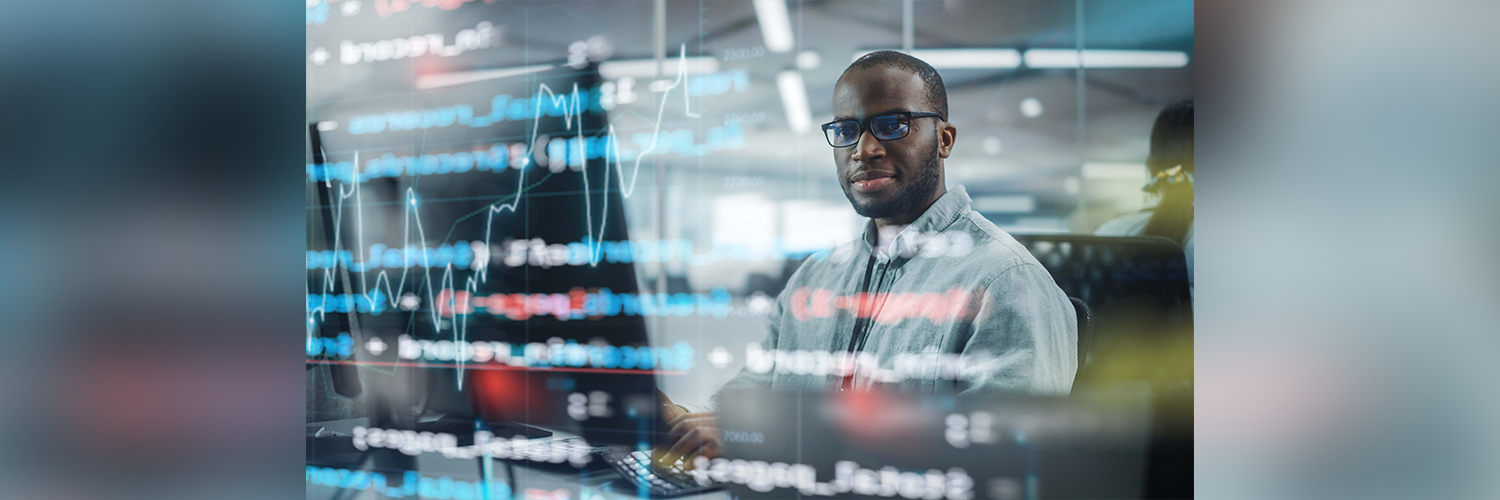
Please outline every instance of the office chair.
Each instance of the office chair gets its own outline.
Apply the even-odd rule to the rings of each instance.
[[[1013,234],[1046,269],[1067,296],[1076,297],[1090,305],[1092,313],[1108,324],[1107,311],[1121,301],[1131,302],[1147,300],[1159,307],[1167,316],[1165,326],[1185,326],[1190,329],[1192,324],[1191,294],[1186,261],[1181,247],[1171,240],[1160,237],[1113,237],[1078,235],[1041,235]]]
[[[1074,297],[1068,297],[1075,310],[1077,321],[1077,370],[1075,374],[1075,386],[1077,377],[1081,373],[1093,340],[1094,321],[1091,308],[1081,299]]]

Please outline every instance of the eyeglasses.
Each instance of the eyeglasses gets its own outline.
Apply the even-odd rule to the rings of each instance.
[[[832,147],[839,148],[849,147],[857,144],[863,132],[867,127],[876,139],[883,141],[898,140],[908,135],[912,118],[936,117],[943,120],[942,114],[927,112],[896,112],[868,117],[863,121],[851,119],[833,121],[822,125],[826,140]]]

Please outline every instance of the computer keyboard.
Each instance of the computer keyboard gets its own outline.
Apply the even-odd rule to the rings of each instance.
[[[652,497],[666,497],[693,494],[720,488],[723,485],[715,484],[703,485],[677,465],[663,466],[654,464],[649,454],[642,451],[632,451],[627,448],[612,447],[599,451],[605,462],[609,464],[630,482],[638,487],[644,487]]]

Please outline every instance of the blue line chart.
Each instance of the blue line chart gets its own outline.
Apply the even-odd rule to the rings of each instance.
[[[419,197],[414,187],[407,187],[403,195],[402,247],[411,247],[413,235],[422,251],[416,254],[421,260],[421,277],[414,277],[410,252],[403,257],[406,261],[397,279],[387,270],[378,271],[372,281],[366,268],[349,269],[348,262],[339,261],[321,271],[322,285],[309,284],[308,293],[324,297],[314,306],[310,300],[306,316],[307,337],[314,337],[319,323],[331,312],[346,311],[352,315],[360,311],[355,302],[361,302],[372,310],[378,302],[397,309],[409,279],[425,288],[426,303],[437,305],[437,289],[452,290],[458,285],[453,264],[449,263],[437,277],[435,289],[426,229],[421,224]],[[634,157],[627,177],[625,163],[620,157],[619,138],[612,123],[605,130],[606,151],[604,157],[604,204],[596,227],[588,174],[588,158],[581,158],[586,233],[581,240],[588,246],[588,265],[595,268],[601,260],[609,211],[608,204],[612,173],[622,199],[629,199],[634,192],[641,161],[656,150],[666,109],[674,91],[683,93],[684,113],[688,118],[700,118],[699,114],[692,112],[690,96],[683,87],[687,79],[686,44],[680,50],[675,79],[664,89],[652,127],[652,142]],[[354,237],[360,262],[367,262],[361,182],[335,185],[330,177],[322,182],[322,188],[337,192],[333,204],[334,236],[331,249],[335,255],[346,250],[343,232],[346,200],[354,200]],[[557,173],[549,173],[528,187],[524,173],[530,164],[544,110],[539,100],[521,170],[514,193],[454,222],[454,226],[473,215],[485,213],[484,245],[487,249],[492,242],[496,217],[507,212],[516,212],[525,193]],[[570,92],[559,94],[545,84],[539,84],[537,95],[545,94],[552,107],[562,107],[564,125],[582,151],[585,139],[583,120],[585,97],[575,82]],[[349,289],[341,300],[352,302],[341,309],[330,303],[341,265],[344,271],[357,271],[359,301]],[[472,295],[489,279],[488,258],[476,260],[475,273],[463,279],[462,289]],[[468,339],[469,315],[454,315],[451,327],[454,343],[460,345]],[[445,329],[438,307],[427,307],[427,320],[438,333]],[[465,367],[461,360],[455,370],[459,390],[463,388]],[[448,294],[449,309],[459,294]],[[354,155],[355,169],[360,164],[357,150]]]

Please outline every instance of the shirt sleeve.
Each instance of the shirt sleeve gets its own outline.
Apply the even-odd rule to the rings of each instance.
[[[984,291],[972,325],[972,331],[962,350],[960,373],[968,384],[965,393],[998,391],[1002,392],[1065,395],[1070,393],[1077,366],[1077,322],[1074,307],[1044,268],[1032,263],[1024,263],[1002,272]]]

